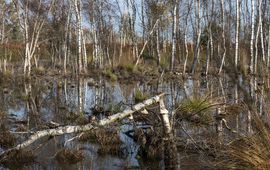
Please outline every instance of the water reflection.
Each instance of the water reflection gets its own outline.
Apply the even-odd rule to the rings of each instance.
[[[137,88],[152,96],[160,92],[164,92],[167,94],[165,100],[166,106],[171,113],[174,110],[175,106],[185,98],[188,98],[194,94],[201,95],[208,95],[210,99],[220,98],[222,102],[239,104],[244,99],[244,94],[239,90],[239,86],[244,87],[254,101],[256,107],[259,115],[263,115],[264,111],[264,86],[258,88],[258,82],[257,78],[252,78],[249,82],[239,78],[239,83],[234,83],[225,78],[210,78],[206,77],[196,80],[189,78],[182,81],[168,81],[170,82],[159,81],[155,83],[147,83],[134,82],[126,84],[116,82],[112,83],[100,78],[95,79],[91,78],[86,79],[82,78],[68,79],[36,79],[32,81],[26,82],[21,86],[10,86],[9,93],[2,93],[1,101],[2,111],[7,113],[15,120],[9,126],[14,126],[15,131],[17,126],[16,121],[25,121],[27,130],[31,130],[42,129],[43,122],[56,122],[62,125],[67,124],[63,116],[69,113],[91,115],[95,106],[107,107],[121,103],[127,106],[134,105],[134,94]],[[47,141],[45,145],[38,150],[38,163],[31,166],[34,170],[41,167],[47,169],[56,169],[59,167],[71,169],[117,169],[127,167],[141,167],[145,166],[136,157],[138,151],[139,145],[123,133],[120,134],[121,139],[127,147],[128,153],[127,158],[122,158],[110,155],[100,156],[97,153],[98,146],[90,143],[79,143],[76,141],[69,142],[67,147],[71,148],[82,149],[86,154],[86,158],[78,164],[67,167],[58,163],[54,158],[55,153],[61,148],[63,148],[66,141],[74,136],[72,135],[67,135],[56,137],[52,140]],[[221,140],[227,141],[236,136],[227,131],[223,133],[224,127],[218,122],[217,126],[203,127],[192,126],[187,122],[181,122],[182,129],[176,130],[177,136],[187,140],[191,137],[197,141],[204,141],[208,140],[207,136],[214,134]],[[236,130],[240,134],[252,133],[251,122],[251,112],[242,113],[229,116],[228,124],[231,128]],[[121,128],[123,132],[134,126],[124,125]],[[218,112],[223,111],[227,108],[221,108]],[[267,85],[269,89],[269,80],[267,80]],[[182,160],[181,165],[187,163]],[[160,162],[157,167],[163,164]],[[265,84],[264,79],[261,84]],[[179,156],[183,156],[180,152]],[[190,162],[190,160],[185,161]]]

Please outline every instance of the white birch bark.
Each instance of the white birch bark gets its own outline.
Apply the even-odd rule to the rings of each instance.
[[[198,0],[197,3],[197,12],[196,16],[197,26],[197,33],[196,48],[194,54],[194,59],[192,64],[191,73],[194,74],[196,69],[197,64],[199,63],[200,48],[201,30],[201,17],[200,4],[200,0]]]
[[[190,0],[188,0],[188,11],[185,19],[185,23],[184,36],[185,52],[185,57],[183,72],[183,76],[186,72],[186,69],[188,57],[189,53],[187,39],[188,24],[189,12],[190,14],[191,5]]]
[[[157,24],[156,37],[156,48],[158,60],[158,65],[160,65],[161,58],[160,49],[160,43],[159,36],[160,36],[159,32],[160,32],[158,27],[159,27]]]
[[[262,22],[263,24],[262,15],[262,0],[260,0],[259,11],[259,18],[260,32],[261,43],[262,57],[263,62],[267,61],[265,59],[265,54],[264,43],[263,28]]]
[[[176,39],[177,23],[177,4],[178,6],[177,0],[174,4],[173,11],[173,18],[172,33],[172,53],[170,65],[170,71],[173,71],[174,67],[175,58],[176,54]]]
[[[254,73],[257,74],[258,60],[258,46],[259,36],[261,24],[259,22],[258,26],[255,39],[255,50],[254,65]],[[262,0],[259,1],[258,10],[260,9],[262,4]]]
[[[268,37],[268,46],[267,59],[267,70],[269,68],[270,56],[270,26],[269,24]]]
[[[225,21],[224,6],[224,0],[221,0],[220,4],[221,6],[222,18],[222,22],[221,20],[222,24],[222,32],[223,48],[223,52],[221,64],[219,70],[219,74],[221,74],[224,64],[226,55],[226,47],[225,32]]]
[[[255,0],[251,0],[251,32],[250,47],[250,53],[251,57],[250,64],[250,73],[254,73],[254,36],[255,20]]]
[[[78,52],[77,59],[77,69],[78,73],[81,73],[82,71],[82,26],[81,9],[81,0],[75,0],[73,1],[74,5],[76,20],[76,24],[77,40],[77,48]]]
[[[239,55],[238,57],[239,53],[239,35],[240,19],[240,4],[239,0],[236,0],[236,24],[235,39],[235,66],[237,69],[238,65],[238,61],[239,59],[238,60]]]

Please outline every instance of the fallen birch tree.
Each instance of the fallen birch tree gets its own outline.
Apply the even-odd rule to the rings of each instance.
[[[73,133],[84,132],[98,127],[107,125],[114,122],[122,119],[129,116],[133,113],[137,111],[139,111],[145,108],[146,107],[156,103],[160,103],[162,105],[161,110],[164,110],[164,105],[163,100],[164,93],[155,96],[142,102],[137,104],[132,107],[121,112],[108,117],[101,120],[96,123],[90,123],[85,125],[77,126],[66,126],[60,127],[53,129],[49,129],[38,131],[33,134],[29,137],[29,139],[18,145],[12,148],[6,150],[0,153],[0,158],[1,158],[6,154],[14,150],[23,149],[27,147],[39,139],[43,137],[50,136],[56,136]],[[165,130],[165,132],[171,131],[171,127],[168,127],[168,122],[167,122],[165,127],[170,129]],[[168,116],[168,112],[165,111],[166,115]],[[165,118],[165,123],[167,119],[169,118]]]

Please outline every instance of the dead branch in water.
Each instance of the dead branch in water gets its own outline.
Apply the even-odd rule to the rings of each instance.
[[[113,115],[103,119],[96,123],[95,124],[91,123],[85,125],[77,126],[68,126],[60,127],[53,129],[49,129],[38,131],[31,135],[28,140],[27,140],[13,148],[6,150],[1,153],[0,154],[0,158],[1,158],[7,153],[14,150],[23,149],[27,147],[39,139],[46,136],[57,136],[65,134],[76,133],[81,132],[88,131],[94,128],[96,128],[100,126],[104,126],[116,121],[124,118],[129,116],[133,113],[153,104],[157,103],[161,100],[164,95],[164,92],[160,94],[155,96],[142,102],[135,105],[132,108],[124,110],[124,111]]]

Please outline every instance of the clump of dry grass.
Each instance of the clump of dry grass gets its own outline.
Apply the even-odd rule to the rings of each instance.
[[[90,142],[97,143],[101,146],[100,147],[98,150],[98,153],[102,155],[107,154],[122,156],[125,154],[124,151],[125,149],[122,147],[123,143],[120,139],[119,134],[120,133],[116,130],[112,130],[100,128],[98,129],[94,129],[80,136],[79,140],[82,141],[86,141]]]
[[[56,155],[56,160],[60,162],[60,163],[69,164],[76,164],[78,162],[82,161],[84,159],[84,155],[82,151],[80,150],[63,149],[59,151]]]
[[[254,129],[254,133],[250,136],[243,137],[234,141],[230,143],[228,147],[223,149],[219,154],[217,164],[216,162],[215,167],[224,167],[230,169],[262,169],[266,170],[270,169],[270,127],[268,122],[266,123],[259,117],[256,115],[254,115],[254,123],[253,125]]]
[[[189,121],[197,124],[208,125],[214,121],[213,115],[214,109],[221,105],[218,98],[210,99],[209,96],[205,96],[193,95],[192,96],[180,102],[177,107],[175,116],[176,120],[187,120]]]
[[[139,131],[134,134],[134,140],[138,142],[141,146],[138,153],[138,158],[140,158],[143,160],[158,160],[162,159],[163,151],[162,137],[162,133],[159,131],[151,131],[147,133],[147,132],[142,133],[142,132]]]
[[[149,99],[149,94],[144,93],[140,90],[138,88],[135,92],[134,96],[135,98],[135,103],[141,102],[147,99],[148,97]]]
[[[3,126],[1,126],[0,129],[0,147],[4,148],[8,148],[14,146],[14,145],[16,142],[16,138]]]
[[[34,162],[36,156],[35,155],[33,151],[29,150],[19,149],[21,150],[14,150],[10,152],[9,152],[3,157],[1,159],[0,163],[11,169],[17,169],[23,167],[23,166],[28,165]]]

